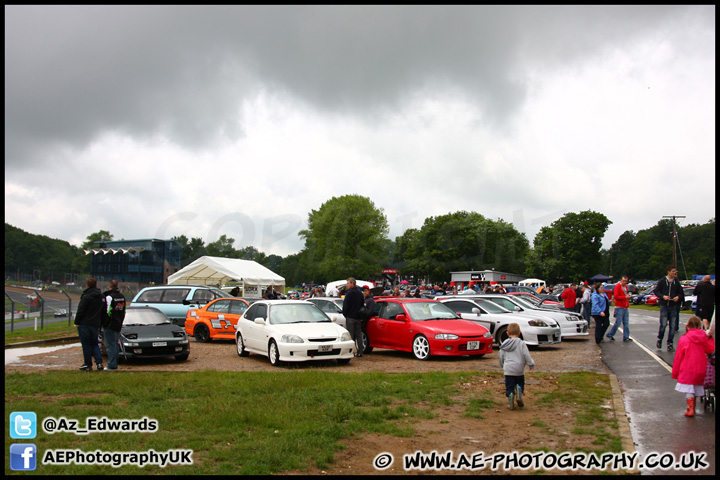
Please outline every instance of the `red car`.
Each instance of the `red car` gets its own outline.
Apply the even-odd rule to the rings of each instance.
[[[650,294],[644,298],[644,303],[647,305],[658,305],[658,297],[654,294]]]
[[[475,322],[464,320],[444,304],[434,300],[389,297],[376,299],[375,314],[367,323],[363,331],[365,352],[371,352],[373,348],[384,348],[410,352],[419,360],[426,360],[432,356],[462,356],[466,355],[479,356],[492,352],[492,344],[493,338],[488,329]]]

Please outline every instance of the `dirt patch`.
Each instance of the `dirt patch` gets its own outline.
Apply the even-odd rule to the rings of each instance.
[[[309,362],[277,368],[270,365],[266,357],[255,355],[239,358],[232,341],[215,341],[200,344],[191,338],[190,358],[186,361],[177,361],[171,358],[122,363],[116,373],[101,372],[83,373],[89,375],[116,375],[134,371],[185,371],[208,370],[233,371],[272,371],[318,369],[345,373],[379,371],[390,373],[422,372],[477,372],[460,386],[462,393],[456,402],[431,419],[411,419],[415,434],[406,438],[375,434],[367,434],[343,440],[344,449],[338,452],[332,465],[324,470],[313,466],[304,471],[285,472],[289,474],[342,474],[381,475],[414,473],[403,468],[403,456],[419,451],[428,454],[434,451],[442,455],[451,450],[455,457],[463,454],[470,458],[479,451],[489,456],[497,452],[537,452],[543,448],[553,452],[593,450],[595,437],[574,431],[576,407],[538,405],[538,392],[561,388],[554,373],[577,371],[588,371],[606,374],[610,373],[602,361],[600,348],[595,344],[592,330],[590,336],[565,340],[559,345],[530,349],[538,374],[526,373],[527,388],[524,409],[509,410],[504,393],[504,385],[496,351],[480,359],[468,357],[433,358],[427,361],[416,361],[410,353],[378,349],[345,365],[338,365],[333,362]],[[58,370],[76,370],[83,362],[80,344],[76,347],[49,353],[22,357],[22,363],[6,365],[5,372],[50,372]],[[498,402],[483,413],[484,418],[469,418],[464,415],[467,403],[481,392]],[[380,453],[390,453],[395,461],[386,469],[378,471],[373,462]],[[426,473],[459,474],[474,473],[469,470],[444,470]],[[558,470],[551,473],[576,474],[580,472]],[[604,406],[609,417],[615,415],[610,406]],[[512,473],[528,474],[528,470],[513,470]],[[488,469],[475,473],[498,474]]]

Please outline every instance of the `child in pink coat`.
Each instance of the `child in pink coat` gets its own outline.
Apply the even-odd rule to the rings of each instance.
[[[695,413],[695,397],[705,395],[703,386],[707,365],[707,355],[713,352],[715,348],[714,340],[708,337],[701,328],[701,321],[699,317],[693,315],[688,321],[686,328],[686,334],[681,337],[674,359],[672,373],[672,378],[678,381],[675,390],[686,394],[687,409],[684,416],[692,417]]]

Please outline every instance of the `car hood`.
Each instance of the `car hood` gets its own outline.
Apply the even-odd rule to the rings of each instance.
[[[415,330],[420,330],[435,333],[452,333],[461,336],[483,336],[488,330],[484,327],[473,321],[461,319],[448,319],[446,320],[437,320],[415,321],[411,322],[411,328]]]
[[[270,325],[284,334],[291,334],[296,335],[302,338],[321,338],[325,337],[332,338],[339,337],[347,330],[333,322],[315,322],[311,323],[277,324]]]
[[[123,326],[122,329],[121,334],[125,336],[129,334],[137,334],[138,338],[166,338],[173,337],[173,332],[176,331],[184,332],[183,328],[173,324],[165,324],[161,325],[133,325]]]

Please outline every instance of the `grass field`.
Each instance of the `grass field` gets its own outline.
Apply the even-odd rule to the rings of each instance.
[[[34,473],[46,475],[111,474],[146,474],[265,475],[315,466],[326,469],[338,451],[344,448],[343,439],[374,432],[402,437],[413,436],[415,422],[441,414],[444,406],[463,402],[467,418],[482,419],[485,410],[496,408],[499,400],[489,398],[481,391],[474,393],[470,399],[458,400],[462,384],[472,377],[473,373],[432,373],[412,374],[308,372],[139,372],[96,376],[85,372],[60,371],[49,374],[10,374],[5,377],[5,415],[18,411],[35,411],[38,421],[38,469]],[[149,466],[142,468],[132,466],[44,465],[40,461],[49,449],[77,449],[87,452],[167,451],[173,449],[191,449],[193,465]],[[610,397],[608,375],[580,372],[563,374],[559,380],[565,387],[562,394],[548,391],[541,401],[554,405],[581,401],[589,408],[598,407]],[[46,434],[40,425],[47,417],[75,419],[84,427],[88,416],[116,419],[155,419],[158,424],[156,432],[74,434],[69,432]],[[610,435],[603,414],[586,413],[573,420],[575,427],[597,437],[597,451],[620,451],[618,438]],[[6,430],[5,444],[15,442]],[[6,462],[6,475],[13,473]]]

